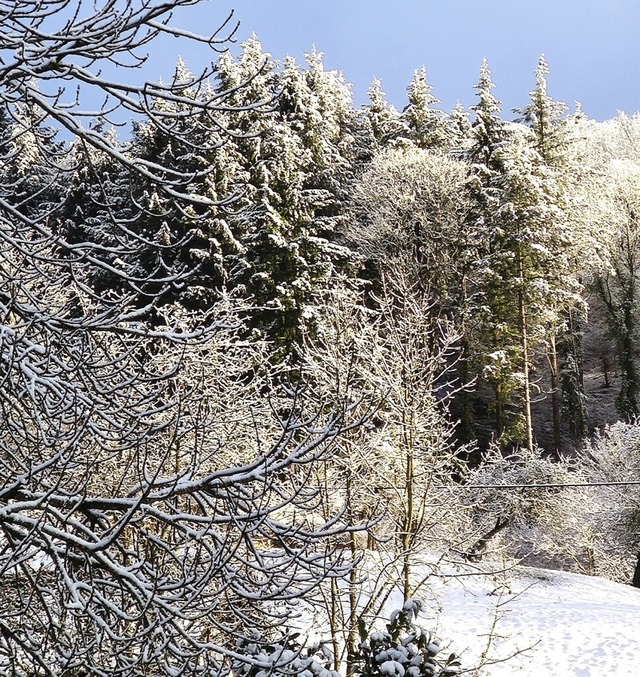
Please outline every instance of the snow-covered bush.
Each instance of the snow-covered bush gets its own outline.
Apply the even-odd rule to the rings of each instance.
[[[471,544],[466,553],[471,559],[480,557],[490,548],[514,558],[525,558],[548,567],[555,567],[603,577],[625,583],[631,582],[640,545],[640,493],[637,486],[622,484],[640,478],[640,422],[618,422],[607,427],[587,442],[579,457],[573,460],[553,461],[538,450],[530,452],[523,450],[509,456],[502,456],[497,449],[490,451],[482,464],[467,476],[464,498],[474,529]]]
[[[360,640],[357,651],[351,658],[351,663],[354,667],[354,674],[364,677],[448,677],[460,673],[460,663],[455,654],[450,654],[445,660],[437,657],[442,648],[438,640],[434,639],[432,635],[416,624],[417,617],[422,608],[422,603],[418,600],[407,600],[401,609],[393,612],[385,632],[368,629],[363,621],[359,622]]]
[[[553,558],[572,554],[567,552],[567,544],[574,541],[567,536],[580,528],[573,518],[580,513],[579,506],[581,499],[578,492],[557,487],[582,481],[574,464],[566,459],[555,461],[545,456],[539,448],[520,450],[504,457],[498,448],[491,448],[480,466],[468,475],[464,500],[470,513],[473,526],[473,541],[466,554],[472,558],[481,557],[491,543],[510,556],[519,557],[534,553]],[[528,485],[537,485],[534,489]]]
[[[618,421],[597,434],[586,444],[580,459],[582,470],[588,480],[599,485],[584,490],[586,494],[580,510],[582,524],[581,539],[589,551],[591,573],[625,583],[631,582],[635,560],[640,546],[640,487],[620,484],[605,486],[609,483],[634,481],[640,479],[640,420],[629,423]]]
[[[333,670],[329,666],[332,657],[331,653],[324,644],[317,645],[307,648],[298,641],[299,633],[293,634],[273,642],[262,642],[260,633],[256,632],[251,638],[239,640],[237,644],[237,652],[247,660],[238,658],[233,664],[232,671],[234,677],[340,677],[339,673]]]

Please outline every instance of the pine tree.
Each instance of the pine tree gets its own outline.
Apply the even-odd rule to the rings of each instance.
[[[428,84],[426,68],[424,67],[415,71],[407,90],[408,104],[403,111],[401,117],[408,129],[409,139],[420,148],[427,149],[439,149],[448,150],[449,142],[446,124],[446,118],[443,112],[433,107],[441,102],[432,94],[433,88]]]
[[[561,432],[561,411],[568,421],[574,445],[579,445],[587,432],[587,415],[584,392],[581,343],[584,312],[584,303],[577,301],[557,309],[557,324],[548,330],[548,361],[550,369],[552,406],[555,450],[558,455],[562,451]],[[558,187],[557,206],[563,213],[566,228],[571,230],[572,212],[571,197],[572,191],[571,178],[576,174],[572,154],[572,141],[566,105],[551,98],[547,92],[547,78],[549,71],[545,58],[541,56],[535,73],[536,85],[530,96],[530,104],[517,112],[521,114],[520,121],[527,125],[533,133],[534,146],[548,172],[552,173]]]
[[[523,127],[503,123],[498,117],[500,106],[491,93],[492,82],[485,62],[478,87],[480,99],[473,128],[475,142],[469,153],[476,174],[470,188],[476,204],[475,223],[482,253],[476,273],[478,297],[474,304],[481,309],[482,334],[486,348],[483,376],[495,387],[496,431],[505,444],[511,441],[522,442],[531,450],[533,443],[533,427],[531,409],[531,370],[535,351],[549,338],[549,328],[558,326],[560,310],[576,302],[579,285],[572,274],[571,259],[572,234],[566,222],[562,208],[562,193],[557,174],[546,163],[536,148],[536,135]]]
[[[399,138],[403,138],[405,134],[405,130],[401,120],[401,115],[393,105],[388,103],[385,92],[382,89],[382,84],[379,79],[375,79],[368,91],[369,104],[365,106],[365,113],[372,131],[375,142],[378,149],[384,148]]]
[[[250,320],[251,328],[275,341],[281,358],[295,354],[301,337],[302,325],[313,325],[315,299],[330,279],[349,263],[350,251],[336,243],[337,235],[357,159],[356,145],[350,129],[357,123],[349,89],[340,74],[324,70],[321,54],[314,52],[307,57],[307,68],[303,69],[292,59],[287,59],[281,72],[276,72],[276,64],[263,54],[259,42],[252,37],[237,62],[228,56],[221,65],[220,74],[224,82],[233,82],[239,77],[236,72],[262,65],[259,77],[254,78],[252,95],[272,102],[271,113],[252,120],[236,114],[228,123],[237,135],[236,151],[247,185],[235,213],[229,216],[230,228],[243,247],[230,278],[230,284],[256,304]]]

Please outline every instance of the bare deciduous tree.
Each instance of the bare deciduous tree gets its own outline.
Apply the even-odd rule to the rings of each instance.
[[[445,553],[454,546],[460,550],[466,537],[465,510],[456,498],[459,489],[454,478],[463,471],[464,448],[455,449],[455,425],[448,413],[449,402],[460,386],[453,371],[459,355],[456,345],[458,337],[449,321],[433,321],[431,299],[411,276],[399,270],[384,277],[382,294],[374,299],[376,308],[367,308],[356,295],[335,289],[316,336],[308,341],[305,354],[305,381],[315,387],[318,399],[360,402],[362,416],[371,411],[366,424],[340,439],[335,453],[318,467],[314,479],[321,491],[327,518],[343,501],[347,504],[345,519],[351,526],[367,527],[367,540],[355,532],[342,542],[354,564],[348,586],[334,583],[323,600],[333,636],[335,656],[346,661],[348,675],[355,669],[348,656],[357,653],[359,621],[377,616],[393,590],[400,590],[405,599],[425,593],[426,569],[420,556],[424,551]]]
[[[235,640],[248,630],[278,627],[287,615],[287,604],[328,576],[342,575],[345,567],[316,545],[342,529],[338,512],[312,528],[301,527],[296,516],[316,500],[304,479],[310,467],[328,452],[336,439],[353,424],[348,406],[318,415],[299,394],[265,396],[274,389],[261,368],[261,351],[236,340],[240,315],[219,305],[205,314],[187,313],[174,306],[157,304],[164,286],[185,284],[186,270],[154,271],[153,295],[134,266],[136,251],[186,246],[189,236],[171,245],[136,232],[132,225],[145,208],[133,202],[125,219],[104,193],[100,214],[113,238],[70,240],[56,227],[56,208],[78,147],[107,158],[130,176],[139,176],[197,228],[201,215],[220,206],[189,191],[195,177],[133,155],[101,122],[125,112],[162,126],[168,137],[179,135],[184,118],[215,127],[231,92],[206,96],[208,69],[190,83],[200,95],[184,96],[184,83],[135,85],[108,79],[103,68],[141,65],[147,47],[161,34],[221,48],[224,37],[201,38],[172,25],[171,11],[196,4],[196,0],[13,0],[0,2],[0,101],[10,133],[3,145],[0,184],[0,591],[0,673],[17,675],[216,674],[238,659]],[[39,162],[41,180],[17,191],[16,161]],[[96,270],[106,271],[122,283],[99,294],[92,284]],[[93,114],[82,106],[88,88],[100,106]],[[74,139],[58,143],[53,128]],[[153,308],[154,323],[145,321]]]

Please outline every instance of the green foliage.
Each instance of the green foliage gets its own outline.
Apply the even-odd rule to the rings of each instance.
[[[243,657],[235,660],[231,670],[234,677],[340,677],[339,673],[330,669],[331,653],[324,644],[306,648],[303,642],[299,642],[300,633],[292,633],[277,641],[271,642],[262,642],[260,634],[256,630],[251,638],[244,638],[239,640],[235,651]]]
[[[446,659],[439,657],[442,651],[441,643],[417,624],[417,616],[424,607],[420,600],[407,600],[401,609],[392,612],[385,631],[377,631],[368,627],[362,617],[359,622],[360,641],[357,650],[348,659],[352,676],[365,677],[452,677],[460,673],[460,662],[456,654],[449,654]],[[237,656],[232,667],[233,677],[340,677],[339,673],[331,669],[332,654],[326,643],[322,642],[306,647],[299,633],[293,633],[275,641],[264,641],[256,630],[250,637],[240,639],[235,647]]]
[[[362,619],[359,625],[360,642],[356,652],[351,658],[354,668],[354,674],[364,677],[449,677],[460,673],[460,662],[455,654],[451,654],[445,659],[437,658],[442,649],[439,642],[416,623],[418,615],[424,606],[419,600],[407,600],[402,608],[392,613],[385,632],[376,631],[367,627]]]
[[[401,116],[407,127],[408,137],[417,147],[425,149],[437,149],[448,150],[449,141],[445,114],[433,107],[441,102],[432,93],[432,87],[428,84],[426,68],[423,68],[414,72],[413,78],[407,90],[408,98],[408,103]]]
[[[243,53],[236,61],[228,54],[221,61],[219,75],[224,83],[242,80],[248,70],[254,72],[251,89],[244,93],[246,100],[236,102],[249,108],[252,98],[270,102],[270,110],[265,115],[234,114],[224,124],[233,134],[242,193],[225,219],[241,248],[226,259],[229,289],[253,302],[248,324],[254,332],[273,341],[282,359],[298,352],[303,327],[308,330],[313,327],[315,307],[324,289],[350,266],[351,252],[336,241],[359,153],[353,133],[358,124],[349,89],[340,74],[324,69],[321,53],[308,54],[305,68],[288,57],[282,69],[265,53],[255,37],[243,46]]]
[[[475,343],[481,347],[479,370],[495,390],[494,408],[496,432],[506,443],[513,441],[532,445],[531,382],[529,374],[537,352],[546,349],[563,325],[566,312],[580,304],[581,287],[575,265],[575,238],[568,217],[563,184],[556,170],[543,157],[561,145],[560,132],[554,127],[553,144],[551,131],[541,129],[540,124],[551,125],[554,107],[547,99],[541,70],[531,110],[526,109],[532,128],[505,124],[499,117],[500,105],[491,92],[493,85],[486,62],[477,88],[479,97],[473,129],[473,143],[466,156],[472,165],[470,225],[477,233],[478,255],[473,277],[475,289],[468,312],[477,319],[479,331]]]

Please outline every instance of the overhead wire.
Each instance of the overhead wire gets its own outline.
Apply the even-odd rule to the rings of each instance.
[[[565,483],[545,483],[523,484],[477,484],[463,485],[468,489],[543,489],[566,488],[596,487],[615,486],[640,486],[640,480],[632,480],[630,481],[606,482],[587,482]]]

